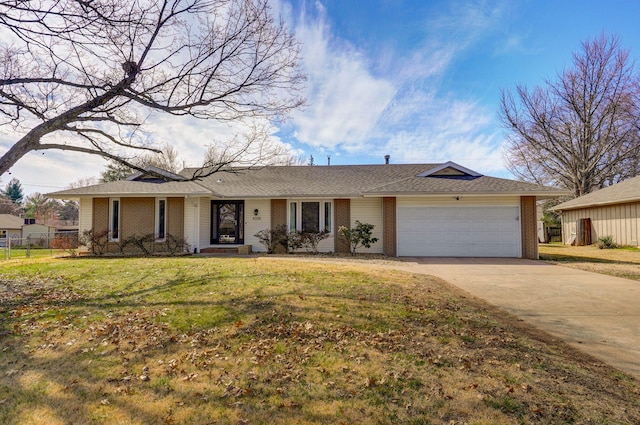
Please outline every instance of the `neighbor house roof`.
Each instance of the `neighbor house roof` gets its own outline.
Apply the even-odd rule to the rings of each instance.
[[[640,176],[632,178],[613,185],[579,197],[556,206],[552,209],[558,211],[592,207],[597,206],[624,203],[640,201]]]
[[[21,229],[24,224],[24,219],[10,214],[0,214],[0,229]]]
[[[197,181],[186,181],[159,183],[147,183],[140,181],[122,181],[57,192],[48,195],[57,198],[88,196],[119,196],[147,194],[157,196],[161,194],[206,195],[222,198],[283,198],[306,197],[340,197],[404,195],[475,194],[548,196],[552,197],[567,194],[557,189],[529,183],[484,176],[453,163],[440,164],[391,164],[369,165],[303,166],[270,166],[254,169],[219,172]],[[178,173],[188,179],[198,169],[188,168]]]

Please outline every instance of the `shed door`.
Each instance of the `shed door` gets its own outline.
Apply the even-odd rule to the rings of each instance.
[[[520,212],[518,206],[428,207],[397,207],[397,230],[398,256],[472,257],[521,257],[521,235]]]

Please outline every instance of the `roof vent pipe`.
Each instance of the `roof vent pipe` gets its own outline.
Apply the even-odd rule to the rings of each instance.
[[[386,164],[388,165],[390,162],[390,154],[389,156],[388,154],[384,156],[385,161],[385,165]]]

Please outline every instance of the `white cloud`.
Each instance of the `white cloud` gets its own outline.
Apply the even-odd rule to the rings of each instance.
[[[74,152],[48,151],[30,152],[21,159],[6,173],[2,177],[2,183],[6,184],[11,178],[17,178],[22,184],[25,194],[31,194],[35,192],[46,193],[64,189],[71,183],[79,179],[98,175],[106,163],[102,158],[95,156]]]
[[[422,110],[414,110],[406,115],[406,119],[415,123],[410,130],[393,131],[393,127],[388,128],[386,133],[380,134],[384,152],[391,155],[395,162],[442,162],[451,160],[484,173],[497,172],[503,170],[501,147],[498,141],[498,134],[486,131],[492,119],[491,114],[475,102],[452,99],[441,99],[433,98],[429,107]],[[407,107],[405,111],[411,111],[412,107]]]
[[[374,77],[369,71],[367,61],[364,56],[350,45],[331,38],[321,6],[319,17],[311,22],[304,15],[295,32],[303,44],[304,69],[308,76],[307,107],[303,110],[294,112],[292,119],[296,129],[294,136],[300,141],[309,145],[331,150],[344,146],[360,146],[368,139],[380,116],[395,93],[395,88],[391,81]]]
[[[296,28],[296,33],[303,43],[303,60],[305,69],[309,76],[308,91],[309,107],[304,111],[293,114],[294,137],[304,143],[336,156],[380,160],[385,153],[391,154],[395,162],[436,162],[452,160],[476,167],[482,172],[500,171],[504,169],[499,138],[494,126],[494,111],[488,111],[471,94],[464,97],[443,91],[443,82],[456,59],[499,23],[506,9],[501,5],[489,6],[457,2],[446,13],[429,17],[423,24],[423,38],[410,49],[403,51],[380,50],[378,57],[366,57],[364,52],[331,34],[331,27],[322,5],[317,2],[315,15],[303,13]],[[385,69],[382,75],[375,73]]]

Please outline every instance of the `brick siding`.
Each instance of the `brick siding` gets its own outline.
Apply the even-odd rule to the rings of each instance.
[[[537,219],[536,196],[523,196],[520,198],[521,202],[521,224],[522,246],[522,258],[538,260],[538,247],[537,224]]]
[[[271,229],[275,229],[279,225],[287,225],[287,201],[284,199],[271,199]]]
[[[121,217],[120,221],[121,233],[120,238],[126,238],[133,235],[141,236],[148,234],[155,234],[155,198],[148,197],[140,198],[121,198],[120,203]]]
[[[93,207],[92,230],[95,232],[100,232],[109,228],[109,198],[93,198]]]
[[[179,238],[184,238],[184,198],[172,197],[174,198],[167,198],[167,232],[172,235]],[[154,219],[155,221],[155,214]]]
[[[383,197],[383,254],[389,256],[397,257],[396,224],[396,197]]]
[[[351,227],[350,216],[350,199],[334,199],[334,228],[335,232],[334,245],[334,249],[336,253],[350,253],[350,248],[349,243],[341,236],[337,229],[341,226]]]

